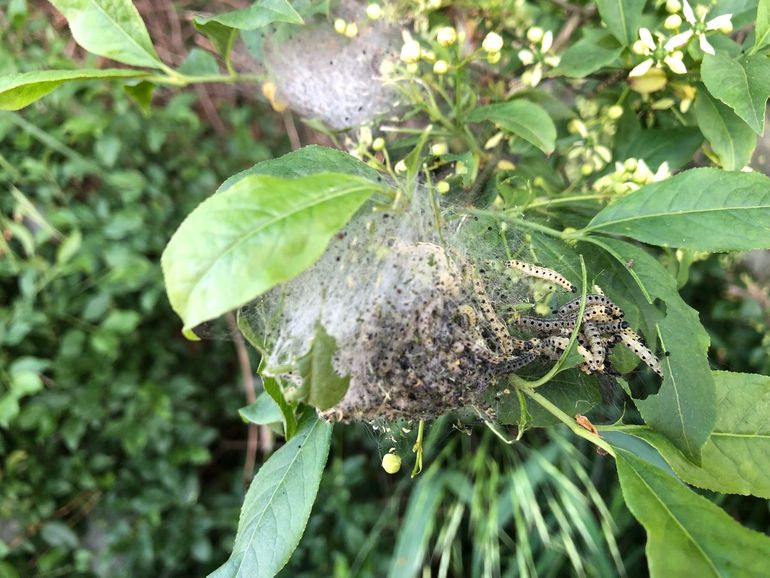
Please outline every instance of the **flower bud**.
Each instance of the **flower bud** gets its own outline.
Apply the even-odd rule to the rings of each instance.
[[[607,116],[612,120],[616,120],[620,118],[623,114],[624,110],[622,106],[616,104],[611,106],[607,110]]]
[[[407,168],[405,163],[404,160],[399,160],[396,164],[394,168],[395,172],[399,174],[403,173],[407,171]]]
[[[383,456],[382,463],[382,468],[389,474],[396,474],[400,470],[401,466],[401,459],[399,455],[392,453],[388,453]]]
[[[373,3],[375,4],[369,4],[366,9],[366,14],[369,19],[374,20],[379,20],[382,16],[382,9],[379,4]]]
[[[436,190],[441,194],[445,194],[449,192],[450,188],[450,184],[446,181],[442,180],[443,181],[439,181],[436,185]]]
[[[347,26],[347,22],[343,19],[339,18],[334,20],[334,28],[336,32],[340,34],[344,34],[346,30]]]
[[[499,52],[503,48],[504,44],[503,38],[498,34],[494,32],[489,32],[483,40],[482,45],[483,50],[489,53],[495,53]]]
[[[455,28],[451,27],[443,27],[438,30],[437,35],[437,42],[442,46],[447,47],[453,45],[457,40],[457,34]]]
[[[446,143],[436,143],[431,146],[431,154],[435,156],[442,156],[448,153],[448,148]]]
[[[671,14],[665,19],[664,24],[664,28],[671,30],[676,30],[681,26],[682,22],[682,18],[677,14]]]
[[[434,63],[433,70],[434,73],[440,75],[446,74],[448,70],[448,63],[444,60],[438,60]]]
[[[539,43],[543,39],[544,35],[544,31],[541,27],[533,26],[527,31],[526,36],[529,41],[533,43]]]
[[[400,57],[402,61],[408,64],[415,63],[419,61],[422,51],[419,42],[412,40],[407,40],[401,48]]]
[[[356,22],[352,22],[347,24],[346,29],[345,27],[344,35],[349,38],[355,38],[358,34],[358,28]]]
[[[666,11],[672,14],[679,12],[682,8],[681,2],[678,0],[667,0],[665,4]]]
[[[371,148],[375,151],[380,151],[384,150],[385,146],[385,140],[381,137],[376,137],[372,143],[372,147]]]

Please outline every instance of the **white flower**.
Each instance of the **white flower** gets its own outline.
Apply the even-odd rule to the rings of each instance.
[[[724,14],[706,21],[706,14],[704,13],[698,18],[687,0],[683,0],[682,10],[685,19],[691,27],[691,29],[681,34],[685,39],[685,44],[694,34],[698,39],[700,48],[703,52],[711,55],[715,55],[715,50],[706,37],[706,32],[718,30],[724,33],[728,33],[732,31],[732,14]]]
[[[523,49],[518,52],[518,57],[522,64],[526,66],[531,65],[534,61],[534,56],[533,52],[527,49]]]
[[[629,77],[637,77],[645,75],[654,65],[659,67],[663,62],[674,74],[685,74],[687,70],[683,62],[683,53],[677,49],[687,43],[689,36],[685,33],[676,35],[668,39],[661,47],[656,43],[650,31],[646,28],[640,28],[638,41],[634,43],[634,52],[649,57],[634,67],[629,73]]]
[[[558,66],[560,62],[560,57],[553,54],[548,54],[553,46],[553,31],[544,31],[538,27],[532,27],[527,33],[527,38],[531,43],[529,48],[524,48],[518,52],[518,58],[524,66],[528,66],[534,63],[533,67],[523,72],[520,79],[526,84],[535,87],[539,84],[543,77],[544,71],[544,64],[552,68]]]

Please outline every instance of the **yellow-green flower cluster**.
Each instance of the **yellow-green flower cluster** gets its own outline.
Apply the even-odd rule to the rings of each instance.
[[[529,44],[518,52],[518,57],[521,63],[528,68],[521,74],[521,81],[530,86],[535,87],[539,84],[543,77],[545,66],[553,68],[559,65],[560,61],[560,57],[552,53],[553,43],[554,40],[552,31],[544,31],[541,27],[533,26],[526,32],[526,37]]]
[[[660,181],[670,177],[671,175],[667,162],[662,163],[654,173],[643,159],[628,158],[623,162],[615,162],[615,171],[601,177],[594,182],[593,189],[600,193],[615,195],[622,195],[636,190],[647,184]]]

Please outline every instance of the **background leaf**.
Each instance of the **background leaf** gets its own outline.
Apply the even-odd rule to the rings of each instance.
[[[133,70],[117,69],[83,69],[81,70],[55,70],[35,71],[0,77],[0,110],[18,110],[47,95],[63,84],[74,81],[116,78],[133,78],[146,76],[145,72]]]
[[[266,391],[259,395],[254,403],[239,409],[239,415],[247,422],[259,425],[265,425],[283,422],[283,415],[280,407]]]
[[[630,428],[624,432],[643,439],[657,449],[678,475],[689,484],[721,493],[732,493],[770,498],[770,480],[767,474],[770,469],[770,423],[767,418],[770,413],[770,376],[717,371],[713,373],[716,389],[716,420],[714,429],[702,450],[702,467],[697,467],[684,457],[664,436],[643,426]]]
[[[753,52],[761,49],[770,44],[770,0],[759,0],[756,16],[755,25],[755,40],[753,48]]]
[[[730,172],[712,168],[700,168],[686,171],[666,180],[648,185],[612,203],[598,213],[586,227],[586,231],[618,234],[656,245],[715,252],[724,251],[770,248],[770,179],[759,173]]]
[[[618,448],[616,462],[622,490],[627,506],[647,531],[648,539],[646,550],[651,578],[666,578],[676,576],[697,576],[701,578],[753,578],[763,575],[770,566],[770,538],[757,532],[744,528],[722,510],[705,498],[696,494],[669,474],[629,452]]]
[[[764,131],[766,101],[770,95],[770,59],[765,55],[759,54],[745,57],[735,60],[718,52],[715,56],[705,55],[701,67],[701,74],[704,83],[711,94],[729,106],[760,136]]]
[[[693,156],[703,142],[703,135],[696,127],[688,127],[643,129],[634,111],[627,110],[619,122],[614,143],[614,158],[620,161],[631,158],[644,160],[655,171],[663,162],[667,162],[670,169],[675,170],[690,162]]]
[[[727,170],[741,170],[749,161],[757,144],[757,137],[750,127],[728,107],[721,102],[713,98],[705,90],[699,90],[694,105],[694,112],[699,127],[719,159],[722,167]]]
[[[534,103],[524,100],[513,100],[508,102],[488,105],[474,109],[467,117],[468,122],[478,122],[489,121],[500,127],[504,131],[520,137],[537,147],[547,154],[552,153],[555,147],[556,133],[555,125],[545,110]]]
[[[344,396],[349,386],[350,378],[338,375],[332,364],[333,357],[337,349],[335,340],[332,336],[328,335],[321,324],[317,323],[314,337],[308,352],[297,360],[297,366],[303,381],[302,384],[303,398],[309,404],[323,411],[336,405]]]
[[[198,30],[205,30],[208,23],[214,22],[229,28],[241,30],[254,30],[278,22],[300,24],[304,23],[302,18],[287,0],[257,0],[249,7],[210,16],[196,16],[194,21]]]
[[[91,53],[130,65],[153,68],[162,68],[163,66],[158,57],[142,18],[130,0],[49,0],[67,19],[73,37],[80,46]]]
[[[323,253],[332,235],[342,228],[374,191],[376,186],[366,179],[337,173],[320,173],[312,176],[288,179],[264,175],[251,175],[203,202],[185,219],[170,241],[162,256],[162,264],[168,296],[172,306],[184,321],[186,328],[190,328],[243,305],[277,284],[293,278],[315,262]]]
[[[570,77],[581,78],[609,65],[617,59],[623,49],[616,39],[604,30],[585,29],[582,38],[567,48],[561,56],[559,66],[553,71],[553,75],[559,74]]]
[[[265,462],[250,485],[243,504],[233,551],[227,562],[210,576],[214,578],[272,578],[285,565],[298,543],[306,525],[317,493],[330,445],[332,426],[316,417],[314,412],[305,419],[296,435]]]
[[[664,376],[663,382],[657,394],[635,402],[645,422],[656,430],[665,434],[690,460],[700,463],[700,449],[709,437],[715,422],[715,389],[707,357],[709,336],[698,320],[698,313],[684,302],[678,292],[675,280],[656,259],[639,247],[620,241],[609,239],[593,239],[594,243],[603,248],[620,263],[634,263],[627,272],[637,283],[651,304],[658,298],[666,305],[666,316],[656,324],[663,351],[671,355],[660,358]],[[651,349],[656,348],[651,341]]]
[[[611,33],[625,46],[631,45],[637,38],[638,25],[646,0],[597,0],[597,4],[601,18],[606,24]]]

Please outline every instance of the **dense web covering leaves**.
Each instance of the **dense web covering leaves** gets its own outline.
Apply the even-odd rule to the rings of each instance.
[[[343,400],[323,415],[333,420],[429,419],[470,404],[494,416],[481,394],[507,376],[539,359],[556,360],[566,348],[578,311],[571,284],[552,271],[511,260],[511,254],[524,248],[515,234],[491,232],[497,242],[489,242],[475,218],[449,208],[435,210],[425,189],[418,189],[410,206],[402,211],[368,206],[336,237],[323,257],[311,269],[252,304],[244,313],[258,334],[264,335],[268,370],[299,391],[303,385],[295,362],[310,350],[320,326],[337,343],[331,366],[338,375],[351,378]],[[577,352],[585,358],[581,368],[587,373],[606,371],[608,350],[630,331],[618,307],[601,295],[589,295]],[[556,292],[573,298],[549,318],[534,314],[534,296],[545,291],[546,299]]]

